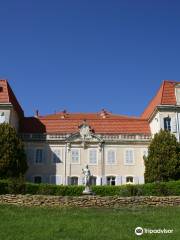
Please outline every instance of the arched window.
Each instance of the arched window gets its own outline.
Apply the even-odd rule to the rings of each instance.
[[[78,185],[78,177],[74,176],[72,177],[70,177],[70,184],[73,185]]]
[[[133,184],[134,182],[134,178],[131,176],[127,176],[126,179],[126,183],[129,184]]]
[[[116,177],[114,176],[107,176],[106,181],[107,179],[107,185],[116,185]]]

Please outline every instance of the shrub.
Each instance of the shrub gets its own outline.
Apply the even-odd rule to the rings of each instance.
[[[160,196],[175,195],[180,196],[180,179],[179,181],[175,181],[156,183],[151,183],[136,185],[132,185],[110,186],[92,186],[92,190],[96,195],[103,196],[120,196],[124,197],[135,196]],[[14,179],[13,181],[7,180],[0,180],[0,194],[14,193],[15,194],[19,193],[23,194],[42,195],[69,196],[81,196],[84,188],[84,186],[70,186],[58,185],[44,184],[24,183],[22,179]]]
[[[8,184],[8,193],[13,194],[21,194],[19,193],[24,194],[26,191],[26,185],[24,177],[22,175],[18,176],[20,177],[14,178],[9,179]]]

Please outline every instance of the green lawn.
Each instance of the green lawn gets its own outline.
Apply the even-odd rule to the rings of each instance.
[[[44,208],[36,207],[32,208],[11,206],[5,205],[0,205],[0,240],[59,240],[63,239],[70,240],[107,240],[117,240],[150,239],[157,240],[155,239],[163,240],[165,239],[176,240],[180,239],[180,207],[156,208],[137,208],[131,209],[127,208],[117,209],[81,209],[59,208]],[[141,236],[136,236],[134,233],[134,229],[138,226],[154,229],[159,228],[174,229],[174,234],[145,234]]]

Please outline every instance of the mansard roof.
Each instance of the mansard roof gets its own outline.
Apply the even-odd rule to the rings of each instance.
[[[47,133],[51,134],[55,133],[66,134],[75,133],[79,131],[79,126],[83,123],[84,119],[91,128],[94,133],[101,134],[118,134],[122,133],[127,134],[150,134],[150,130],[149,126],[148,121],[137,117],[132,117],[121,115],[116,115],[106,112],[102,114],[102,110],[100,113],[68,113],[64,111],[63,112],[55,114],[45,116],[41,116],[26,118],[25,117],[21,123],[21,127],[20,131],[23,133]]]
[[[150,102],[146,109],[144,111],[141,116],[142,118],[149,119],[152,113],[153,113],[157,106],[162,105],[176,105],[175,88],[175,86],[178,82],[166,80],[164,80],[159,89],[157,93]]]
[[[24,115],[24,113],[16,97],[7,81],[8,80],[0,80],[0,104],[12,104],[15,110],[20,117],[23,117]]]

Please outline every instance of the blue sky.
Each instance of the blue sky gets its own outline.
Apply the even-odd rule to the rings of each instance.
[[[8,79],[26,114],[32,116],[37,108],[41,114],[51,113],[65,109],[71,112],[99,112],[103,107],[114,113],[133,115],[139,115],[146,106],[159,87],[163,79],[172,79],[180,81],[180,3],[176,1],[158,0],[154,1],[134,0],[62,0],[12,0],[0,1],[0,78]]]

